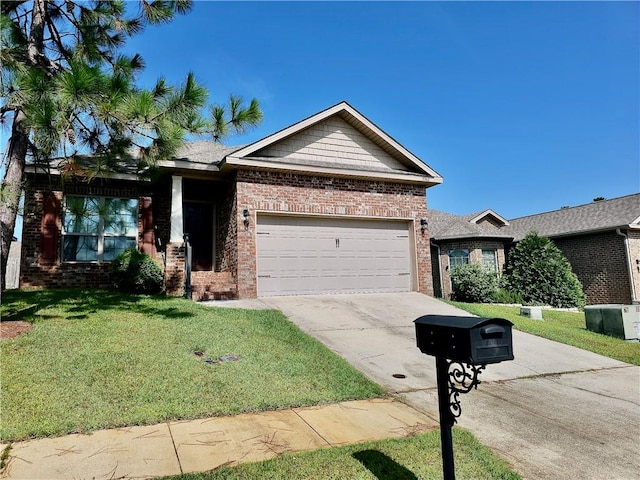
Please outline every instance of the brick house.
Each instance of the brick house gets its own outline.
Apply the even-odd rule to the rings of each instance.
[[[451,298],[451,287],[450,268],[462,264],[475,263],[481,264],[488,270],[498,274],[503,271],[505,263],[505,252],[514,239],[512,235],[503,231],[510,223],[493,210],[488,210],[464,216],[460,216],[430,209],[428,219],[431,238],[431,251],[434,292],[437,297],[444,298]]]
[[[443,182],[440,175],[344,101],[252,144],[240,147],[225,147],[208,142],[189,143],[174,159],[159,162],[156,175],[144,178],[126,170],[101,176],[90,182],[64,180],[57,171],[42,172],[32,166],[27,171],[21,278],[22,287],[109,286],[108,263],[125,248],[134,246],[156,258],[164,267],[166,289],[169,294],[182,295],[185,283],[185,233],[192,248],[191,281],[196,299],[225,298],[247,298],[270,295],[415,291],[433,295],[425,189]]]
[[[528,233],[534,231],[543,236],[549,237],[571,263],[572,269],[582,284],[588,304],[631,303],[638,300],[640,295],[640,193],[626,196],[509,220],[504,219],[491,210],[463,217],[435,211],[429,211],[434,279],[434,290],[437,296],[450,297],[451,287],[448,271],[452,265],[463,263],[482,263],[487,267],[500,272],[508,258],[508,250]],[[495,250],[495,264],[490,258]]]

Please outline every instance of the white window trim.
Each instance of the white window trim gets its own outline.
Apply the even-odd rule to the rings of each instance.
[[[451,264],[451,254],[452,252],[461,251],[466,252],[467,264],[471,263],[470,262],[470,250],[468,249],[452,249],[447,252],[448,267],[450,271],[452,267],[453,268]]]
[[[481,253],[482,267],[489,271],[486,267],[485,263],[484,262],[484,256],[485,252],[492,252],[493,256],[493,264],[494,270],[491,271],[491,273],[495,273],[497,275],[499,274],[498,253],[497,249],[494,249],[489,248],[485,249],[481,249]]]

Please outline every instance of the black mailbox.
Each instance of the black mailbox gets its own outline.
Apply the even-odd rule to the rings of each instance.
[[[415,320],[417,345],[421,352],[427,354],[469,364],[490,364],[514,359],[512,343],[512,323],[507,319],[434,315],[425,315]]]

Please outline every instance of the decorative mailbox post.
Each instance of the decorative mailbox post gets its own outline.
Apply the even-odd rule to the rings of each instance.
[[[461,413],[459,396],[477,387],[480,382],[478,377],[488,364],[514,360],[512,344],[512,323],[506,319],[433,315],[425,315],[415,320],[417,347],[424,353],[436,357],[436,365],[444,480],[455,480],[452,437],[451,429]]]

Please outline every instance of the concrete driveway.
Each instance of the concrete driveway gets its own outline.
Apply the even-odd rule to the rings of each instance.
[[[487,366],[481,377],[482,383],[478,389],[462,397],[462,414],[458,424],[469,429],[484,443],[504,458],[526,479],[639,479],[640,472],[640,368],[514,330],[513,335],[515,361]],[[425,314],[464,315],[469,314],[430,297],[416,293],[394,294],[276,297],[261,298],[256,302],[281,311],[304,331],[315,337],[374,380],[402,396],[415,407],[434,418],[438,418],[435,366],[435,359],[420,353],[415,344],[414,319]],[[406,378],[395,378],[393,374],[401,374]]]

